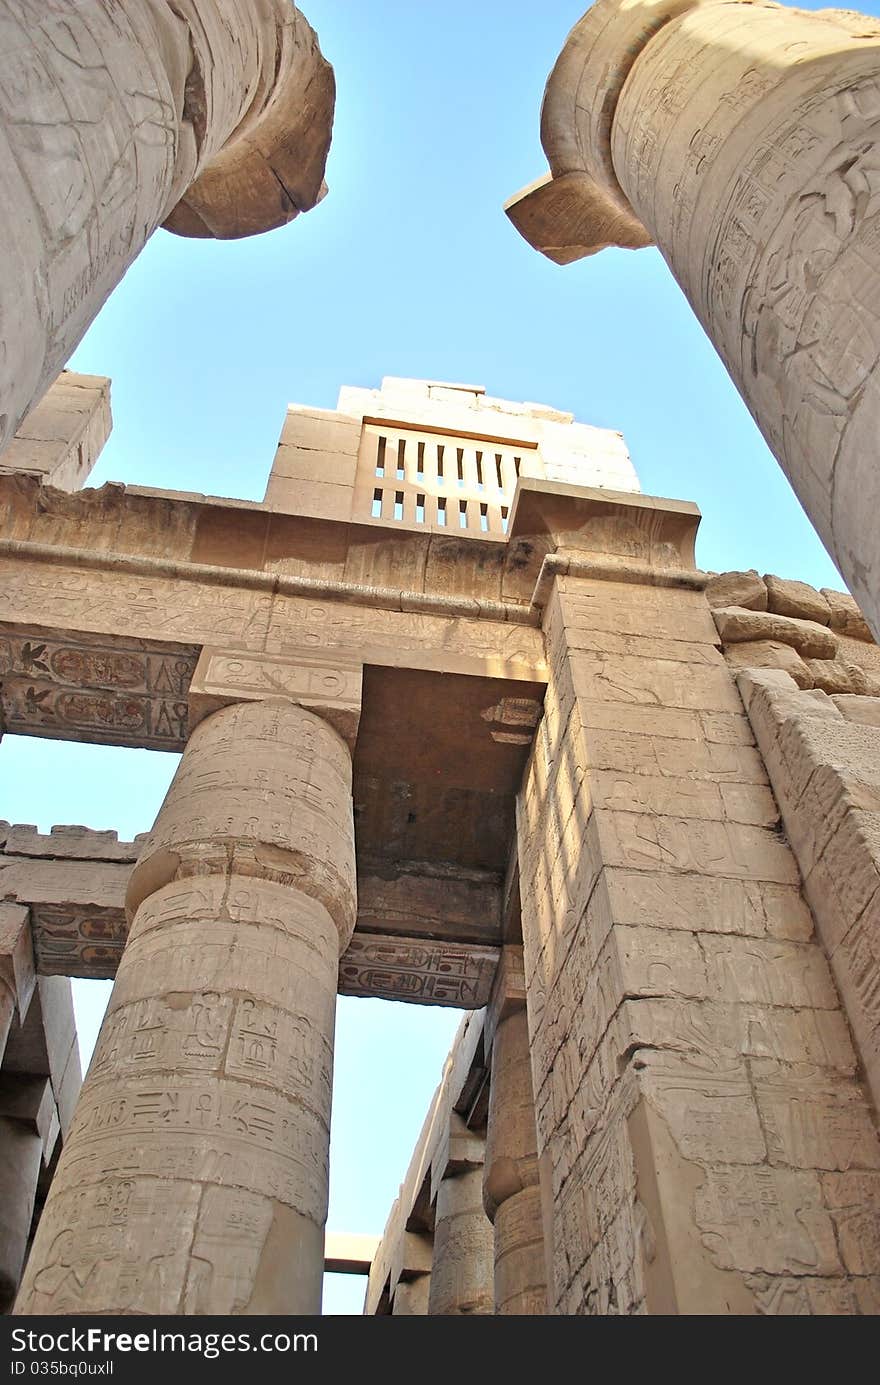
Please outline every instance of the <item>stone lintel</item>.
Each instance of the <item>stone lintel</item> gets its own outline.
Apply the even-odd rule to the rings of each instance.
[[[395,881],[360,875],[359,892],[365,903],[352,942],[340,962],[339,987],[340,994],[382,997],[415,1003],[475,1009],[487,1004],[499,955],[497,924],[498,886],[488,881],[471,881],[407,873]],[[138,843],[123,843],[86,829],[55,829],[51,835],[41,835],[29,828],[12,827],[8,837],[15,850],[0,853],[0,890],[21,902],[0,904],[0,917],[25,921],[28,949],[32,930],[36,970],[40,975],[113,979],[129,932],[123,905],[128,881],[138,850]],[[435,935],[445,925],[438,902],[445,891],[457,901],[453,917],[445,921],[449,936]],[[434,937],[401,932],[408,922],[411,929],[421,923]],[[392,912],[385,931],[379,900]],[[113,851],[114,860],[95,859],[93,851]],[[71,859],[71,848],[78,840],[83,858]],[[51,855],[58,843],[59,857]]]
[[[361,710],[363,663],[358,659],[335,654],[316,654],[313,649],[289,651],[282,657],[205,647],[201,652],[189,690],[189,719],[190,731],[209,714],[235,702],[264,700],[268,697],[282,697],[321,717],[335,728],[352,751],[356,740]]]
[[[324,1273],[338,1273],[360,1275],[369,1275],[371,1265],[379,1244],[379,1237],[358,1234],[329,1232],[325,1234],[324,1257]]]
[[[341,994],[356,996],[377,996],[420,1004],[448,1006],[463,1009],[477,1009],[487,1003],[500,949],[414,938],[373,936],[356,931],[347,951],[340,960],[339,989]]]
[[[7,732],[48,738],[181,751],[187,739],[187,693],[198,655],[196,646],[136,638],[0,623],[0,710]]]

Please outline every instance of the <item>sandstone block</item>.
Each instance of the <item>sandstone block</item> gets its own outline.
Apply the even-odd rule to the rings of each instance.
[[[831,589],[820,589],[827,602],[830,612],[830,628],[843,635],[873,643],[873,635],[858,605],[849,593],[836,591]]]
[[[830,659],[835,657],[838,647],[837,637],[828,629],[815,622],[767,612],[750,611],[734,606],[713,611],[717,629],[725,645],[747,641],[771,640],[790,645],[806,658]]]
[[[806,661],[814,686],[830,694],[851,694],[872,697],[880,697],[880,679],[856,664],[848,662],[840,658],[833,659],[810,659]],[[810,686],[804,684],[798,686]]]
[[[750,668],[766,668],[782,670],[790,675],[799,688],[808,689],[813,686],[813,674],[805,661],[791,645],[774,640],[752,640],[726,645],[725,657],[729,667],[735,670]]]
[[[809,584],[799,581],[784,579],[766,574],[764,578],[768,596],[767,610],[773,613],[817,622],[822,625],[829,625],[831,617],[830,606],[826,598]]]
[[[832,700],[846,720],[867,726],[880,728],[880,697],[849,695],[832,696]]]
[[[747,571],[730,571],[713,576],[707,584],[705,591],[709,604],[713,609],[731,606],[762,611],[767,609],[768,601],[768,593],[764,582],[755,570]]]

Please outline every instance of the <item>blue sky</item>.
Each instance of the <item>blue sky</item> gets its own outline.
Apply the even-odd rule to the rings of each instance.
[[[554,404],[586,422],[623,431],[646,493],[698,501],[703,514],[697,562],[710,569],[750,567],[837,588],[841,581],[657,251],[609,251],[562,270],[539,256],[518,237],[500,210],[504,199],[547,169],[537,135],[542,86],[567,33],[584,9],[581,0],[449,0],[441,7],[400,0],[302,0],[338,83],[337,118],[327,175],[331,193],[317,209],[282,230],[242,243],[189,242],[159,231],[111,298],[71,361],[73,368],[111,376],[115,432],[92,478],[260,500],[288,401],[333,407],[340,384],[376,386],[386,374],[482,383],[491,394]],[[330,1228],[379,1233],[402,1176],[457,1019],[451,1013],[349,999],[341,1002],[338,1022]],[[175,756],[7,737],[0,749],[1,816],[14,821],[116,827],[124,837],[149,828],[174,768]],[[359,1311],[362,1283],[327,1284],[326,1311]],[[103,1001],[81,990],[85,1050]],[[880,15],[879,0],[862,9]]]

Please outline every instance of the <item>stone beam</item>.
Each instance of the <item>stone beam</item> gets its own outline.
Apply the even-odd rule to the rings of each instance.
[[[67,491],[77,490],[84,484],[109,436],[112,426],[110,406],[110,380],[104,377],[88,376],[65,370],[23,421],[12,440],[0,457],[0,472],[25,472],[54,487]]]
[[[187,697],[199,650],[192,645],[0,623],[0,712],[5,730],[17,734],[182,752],[188,735],[189,707]]]
[[[0,322],[3,339],[17,345],[0,363],[0,451],[61,369],[101,306],[159,224],[189,236],[239,237],[279,227],[320,200],[332,121],[335,82],[311,28],[289,0],[115,0],[82,0],[74,7],[37,0],[5,0],[0,7],[0,173],[4,193],[4,253],[0,277]]]
[[[327,1233],[325,1237],[324,1258],[324,1272],[369,1276],[371,1264],[379,1244],[379,1237],[347,1233]]]
[[[475,1010],[488,1001],[499,953],[498,885],[409,873],[402,876],[403,891],[390,882],[368,874],[358,876],[359,908],[355,935],[339,963],[339,994],[381,998]],[[120,843],[113,832],[92,832],[84,828],[56,828],[46,836],[27,826],[4,828],[5,844],[0,851],[0,896],[16,901],[5,907],[29,911],[37,974],[111,980],[116,973],[129,931],[123,904],[129,878],[143,839]],[[437,903],[444,892],[459,903],[445,920]],[[423,936],[399,931],[408,928],[425,928]],[[386,916],[378,906],[384,899],[390,914]]]
[[[880,289],[880,235],[874,186],[880,93],[880,26],[875,19],[844,11],[809,13],[768,3],[728,3],[721,0],[599,0],[572,30],[549,79],[542,112],[542,139],[552,173],[506,204],[508,214],[527,240],[560,264],[612,245],[633,248],[656,242],[876,635],[880,635],[880,544],[874,519],[880,499],[875,441],[880,417],[877,300]]]

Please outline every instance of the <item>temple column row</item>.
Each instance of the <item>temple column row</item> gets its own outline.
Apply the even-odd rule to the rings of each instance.
[[[280,700],[226,706],[198,724],[132,875],[126,902],[132,924],[101,1034],[29,1259],[16,1308],[17,1313],[312,1314],[320,1310],[327,1194],[333,1039],[339,955],[349,943],[356,911],[350,751],[338,733],[314,713]]]

